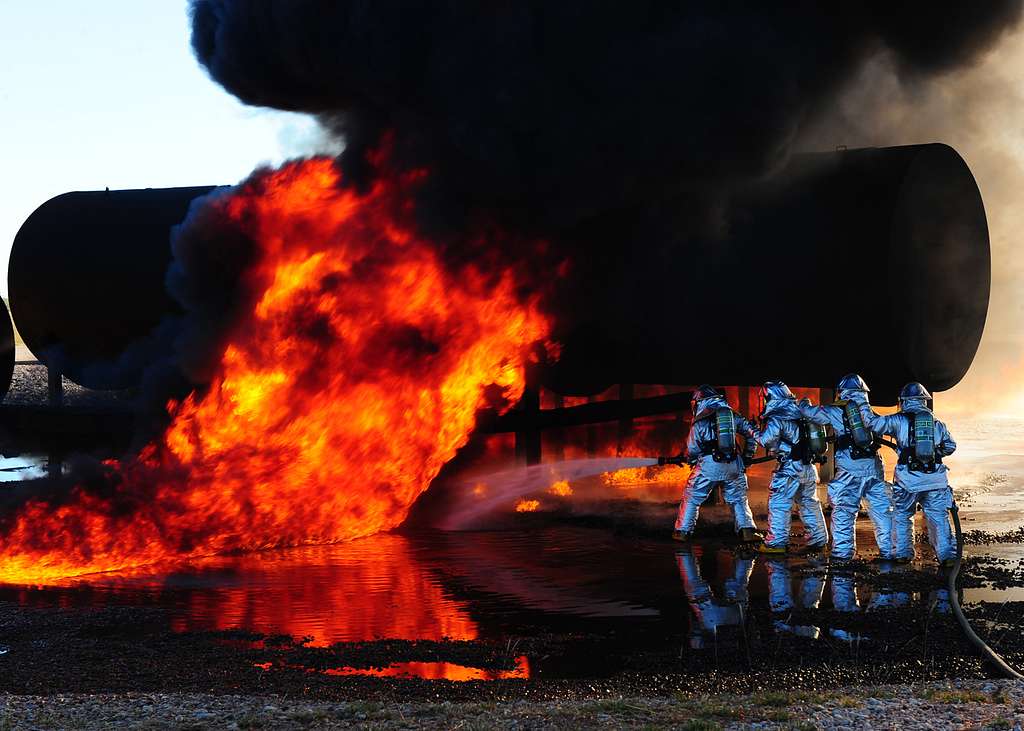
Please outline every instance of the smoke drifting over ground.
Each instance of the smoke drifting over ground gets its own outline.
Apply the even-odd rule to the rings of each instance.
[[[1024,133],[1019,122],[1024,106],[1024,84],[1020,81],[1024,63],[1024,33],[1016,30],[1003,36],[972,65],[926,79],[901,77],[897,59],[885,53],[874,58],[852,80],[839,99],[805,130],[797,146],[802,149],[832,149],[835,145],[878,146],[944,141],[956,148],[967,161],[978,182],[985,204],[992,246],[992,291],[986,331],[974,365],[962,383],[938,400],[941,410],[1019,413],[1024,406],[1024,338],[1020,326],[1024,312],[1024,293],[1019,284],[1024,278],[1024,256],[1020,253],[1021,233],[1024,229],[1024,212],[1019,203],[1024,187]]]

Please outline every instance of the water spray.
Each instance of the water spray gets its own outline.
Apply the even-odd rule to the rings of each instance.
[[[477,477],[464,482],[458,501],[449,511],[440,526],[443,530],[462,530],[477,527],[479,519],[509,503],[513,499],[539,493],[557,482],[564,480],[570,481],[628,468],[649,467],[659,464],[659,459],[649,458],[616,457],[612,458],[581,459],[547,463],[513,469]]]

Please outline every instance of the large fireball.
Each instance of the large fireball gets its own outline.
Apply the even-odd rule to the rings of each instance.
[[[216,214],[256,243],[256,257],[244,275],[255,302],[233,328],[210,386],[169,407],[173,421],[163,436],[132,461],[114,465],[102,489],[77,487],[59,503],[35,499],[7,518],[0,537],[0,581],[29,583],[218,552],[353,539],[397,526],[446,461],[467,441],[488,386],[497,385],[510,404],[522,396],[525,359],[531,345],[546,338],[549,326],[534,300],[523,301],[514,273],[445,265],[440,246],[416,234],[409,192],[423,173],[378,179],[367,192],[342,186],[334,161],[318,158],[259,173],[229,194],[210,200]]]

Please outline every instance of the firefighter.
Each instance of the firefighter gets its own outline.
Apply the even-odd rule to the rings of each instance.
[[[831,558],[839,560],[852,560],[856,551],[856,520],[862,499],[866,499],[881,559],[892,558],[892,488],[883,480],[883,464],[877,453],[880,446],[864,423],[860,407],[867,404],[869,388],[862,378],[855,374],[848,374],[841,379],[836,388],[837,400],[834,404],[814,406],[806,399],[800,402],[800,412],[809,422],[832,427],[835,434],[835,461],[837,473],[827,487],[832,509],[831,523],[832,541]]]
[[[733,510],[735,529],[743,542],[756,542],[760,540],[748,501],[748,486],[745,471],[745,459],[753,454],[756,445],[753,426],[741,415],[731,409],[722,394],[710,386],[702,384],[693,394],[691,403],[694,419],[683,453],[675,457],[659,459],[659,463],[689,464],[691,469],[680,505],[672,538],[683,542],[690,541],[698,516],[699,508],[718,484],[723,485],[723,497]],[[737,444],[737,433],[746,439],[742,453]]]
[[[803,418],[795,397],[785,383],[774,381],[764,383],[759,392],[762,424],[755,434],[756,441],[777,457],[777,465],[773,472],[769,488],[768,509],[768,528],[764,543],[757,548],[760,552],[771,554],[781,554],[787,551],[790,538],[791,513],[794,502],[799,506],[800,515],[808,535],[807,547],[811,550],[822,550],[827,546],[828,534],[821,504],[817,495],[817,464],[824,461],[824,455],[827,445],[824,429],[818,425],[813,425]]]
[[[949,522],[948,512],[953,503],[952,489],[948,481],[948,469],[941,460],[955,451],[956,445],[945,425],[936,419],[928,406],[931,395],[921,383],[908,383],[899,394],[899,413],[885,416],[875,415],[867,405],[862,408],[864,420],[874,433],[895,438],[899,456],[894,476],[894,557],[901,562],[908,562],[914,558],[914,517],[918,503],[922,507],[931,544],[940,563],[949,567],[955,561],[956,549]]]

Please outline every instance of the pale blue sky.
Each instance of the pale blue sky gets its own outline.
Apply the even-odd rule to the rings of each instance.
[[[307,117],[244,107],[205,75],[190,51],[186,0],[0,0],[0,219],[0,290],[6,297],[8,256],[13,238],[24,219],[42,202],[65,191],[111,188],[154,187],[237,182],[262,161],[276,162],[307,151],[315,129]]]

